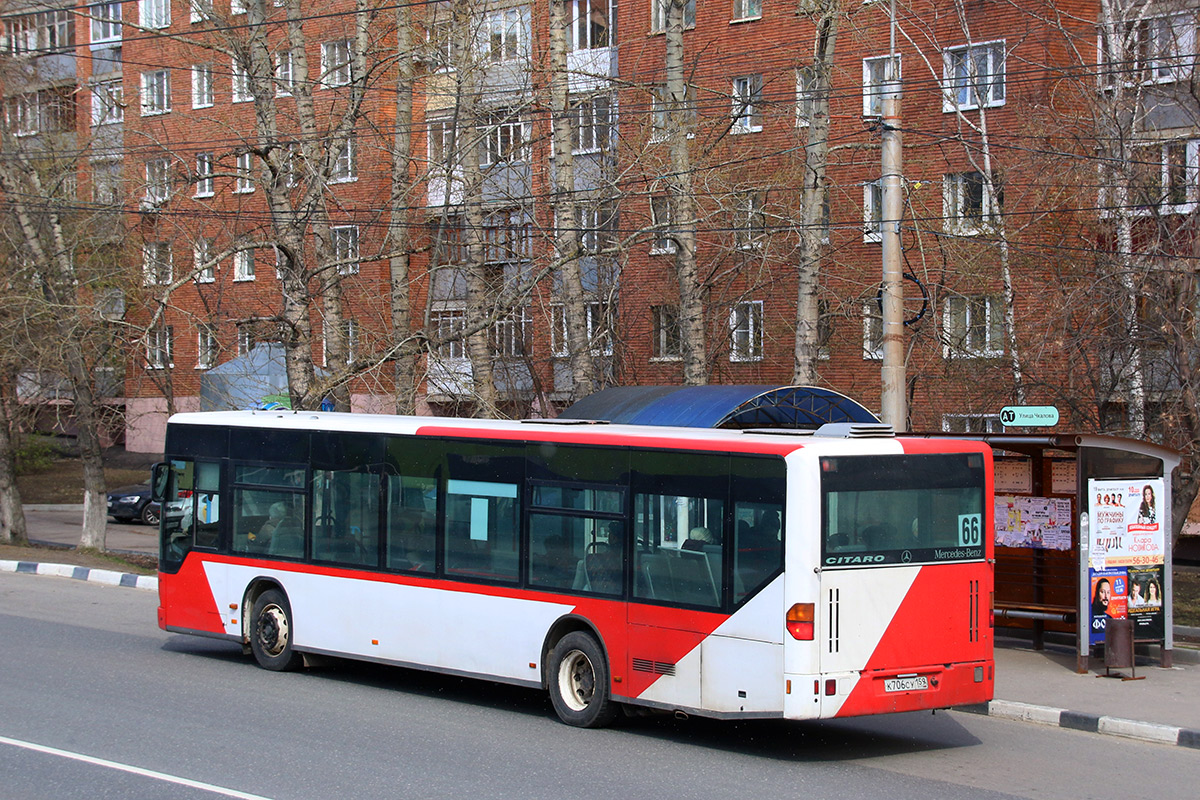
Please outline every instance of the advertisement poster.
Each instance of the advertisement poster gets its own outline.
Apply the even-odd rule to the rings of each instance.
[[[1149,567],[1131,567],[1127,569],[1128,594],[1127,603],[1127,613],[1133,624],[1133,634],[1136,639],[1162,639],[1164,634],[1163,577],[1163,566],[1151,566]]]
[[[1061,550],[1071,550],[1071,499],[997,495],[995,499],[994,512],[995,543],[999,546]]]
[[[1125,569],[1090,570],[1090,594],[1091,598],[1090,643],[1094,645],[1104,642],[1105,637],[1105,628],[1109,619],[1119,619],[1127,617],[1127,591],[1128,585]]]

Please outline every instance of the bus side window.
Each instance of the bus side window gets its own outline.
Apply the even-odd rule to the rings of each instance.
[[[313,470],[313,524],[313,559],[355,565],[378,566],[379,521],[378,507],[379,477],[376,473],[352,471]]]
[[[220,464],[213,462],[197,462],[195,466],[196,483],[193,504],[195,520],[194,545],[199,548],[208,548],[215,549],[219,543]]]

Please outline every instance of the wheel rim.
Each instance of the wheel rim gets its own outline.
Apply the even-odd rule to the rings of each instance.
[[[152,510],[148,509],[143,512],[143,518],[146,524],[153,525],[159,523],[159,515]]]
[[[262,609],[258,619],[256,637],[262,649],[269,657],[276,657],[283,653],[288,646],[290,631],[286,614],[281,607],[275,604],[271,604]]]
[[[559,695],[571,710],[577,712],[584,711],[589,705],[595,693],[596,681],[594,667],[586,655],[581,650],[572,650],[561,662],[558,675]]]

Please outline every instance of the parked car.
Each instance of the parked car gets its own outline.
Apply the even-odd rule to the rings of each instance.
[[[115,489],[107,494],[107,514],[119,522],[132,522],[139,521],[148,525],[157,525],[160,517],[160,505],[151,499],[151,491],[149,483]]]

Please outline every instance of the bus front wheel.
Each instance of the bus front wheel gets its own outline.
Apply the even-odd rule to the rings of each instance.
[[[253,654],[260,667],[275,671],[284,671],[298,669],[303,664],[303,655],[293,650],[293,629],[290,605],[285,594],[277,589],[269,589],[261,594],[253,605],[250,643]]]
[[[614,720],[619,710],[610,697],[610,682],[608,668],[603,652],[594,638],[587,633],[576,631],[565,635],[551,651],[548,678],[551,700],[557,714],[562,721],[573,726],[590,728],[607,726]]]

